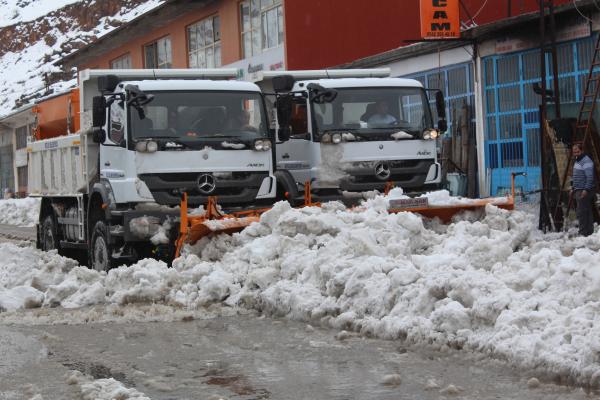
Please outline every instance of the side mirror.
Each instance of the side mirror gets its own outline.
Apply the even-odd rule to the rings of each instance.
[[[328,89],[321,86],[315,83],[310,83],[306,86],[309,91],[310,101],[317,104],[321,104],[330,103],[334,101],[338,94],[336,90],[332,89]]]
[[[106,134],[103,128],[94,128],[92,131],[92,139],[94,143],[96,143],[101,144],[105,142],[106,138]]]
[[[277,93],[284,92],[288,92],[292,90],[295,82],[294,76],[290,75],[281,75],[273,78],[272,82],[274,91]]]
[[[447,121],[444,119],[440,119],[438,122],[438,130],[442,133],[446,132],[448,128]]]
[[[121,82],[117,75],[106,75],[104,76],[99,76],[97,81],[98,89],[101,93],[114,92],[117,86]]]
[[[446,106],[445,102],[444,95],[441,91],[437,91],[435,97],[436,108],[438,116],[441,119],[446,119]]]
[[[101,128],[105,125],[106,121],[106,110],[107,106],[106,104],[106,100],[104,96],[93,96],[92,117],[92,122],[93,127]]]
[[[279,141],[284,142],[289,140],[291,132],[290,129],[290,123],[292,110],[292,106],[293,100],[291,95],[281,95],[277,97],[276,105],[278,125],[278,137]]]

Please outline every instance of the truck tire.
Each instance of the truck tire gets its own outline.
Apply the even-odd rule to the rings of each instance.
[[[59,242],[57,228],[53,215],[47,215],[42,223],[42,228],[40,234],[41,249],[44,251],[57,250],[59,249]]]
[[[104,221],[97,221],[92,232],[90,250],[90,257],[89,267],[98,271],[107,271],[115,267],[116,264],[112,257],[113,249],[108,239],[108,228]]]

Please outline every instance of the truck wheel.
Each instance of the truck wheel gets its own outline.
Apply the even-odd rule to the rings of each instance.
[[[108,229],[104,221],[98,221],[95,225],[92,234],[90,252],[90,267],[98,271],[107,271],[116,266],[112,258],[113,249],[108,240]]]
[[[43,251],[58,250],[58,238],[56,225],[54,219],[52,215],[48,215],[43,221],[42,225],[42,229],[40,235],[41,244],[41,248]]]

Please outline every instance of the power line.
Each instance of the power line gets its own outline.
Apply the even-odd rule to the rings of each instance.
[[[593,22],[593,20],[583,14],[578,7],[576,3],[576,0],[572,0],[572,2],[575,8],[580,15],[585,19],[590,22]],[[595,2],[594,0],[594,4],[596,4]],[[596,6],[598,7],[597,4]]]
[[[475,14],[472,18],[472,21],[475,22],[475,18],[479,16],[479,15],[483,10],[487,4],[489,0],[485,0],[484,4],[481,7]]]

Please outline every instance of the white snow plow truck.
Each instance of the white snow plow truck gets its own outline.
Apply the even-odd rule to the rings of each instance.
[[[278,132],[276,173],[279,197],[284,197],[297,204],[303,200],[305,188],[310,188],[314,201],[324,201],[336,199],[350,200],[362,197],[362,193],[377,190],[381,192],[393,186],[400,186],[407,192],[420,192],[436,188],[441,182],[441,170],[437,152],[437,139],[447,128],[444,97],[438,90],[435,95],[437,112],[440,119],[435,128],[427,94],[420,82],[411,79],[389,78],[389,69],[357,70],[274,71],[264,72],[258,84],[264,93],[275,92],[278,126]]]
[[[44,250],[80,249],[87,252],[91,269],[104,270],[145,257],[172,260],[178,230],[179,204],[185,192],[189,204],[194,207],[205,205],[211,196],[216,196],[224,209],[259,205],[276,197],[276,184],[273,172],[274,153],[272,132],[268,128],[265,103],[259,87],[253,83],[230,80],[238,73],[235,69],[201,70],[175,70],[84,70],[79,75],[79,88],[66,95],[44,100],[37,105],[38,125],[34,140],[29,143],[29,194],[42,198],[37,235],[37,246]]]

